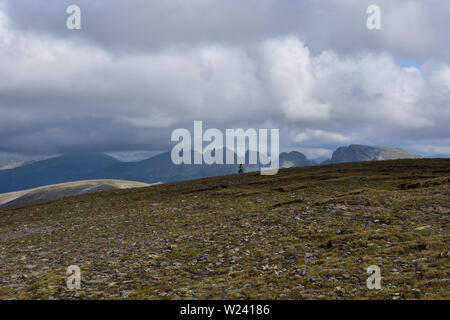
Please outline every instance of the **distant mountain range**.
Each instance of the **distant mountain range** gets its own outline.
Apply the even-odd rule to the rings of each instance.
[[[441,158],[445,159],[446,158],[450,158],[450,154],[434,154],[436,155],[426,156],[426,158]]]
[[[329,157],[321,156],[322,157],[318,157],[311,160],[313,161],[317,164],[321,164],[326,161],[330,160],[330,158]]]
[[[12,169],[0,170],[0,193],[4,193],[67,182],[96,179],[114,179],[135,181],[144,183],[171,182],[207,177],[225,175],[237,173],[239,164],[229,165],[209,165],[205,164],[199,165],[182,164],[176,165],[172,163],[170,152],[165,152],[148,159],[136,162],[122,162],[110,156],[100,153],[89,153],[69,154],[35,162]],[[347,147],[342,147],[337,149],[330,160],[324,163],[334,163],[358,161],[383,160],[405,158],[421,158],[405,151],[397,149],[356,145],[351,145]],[[280,154],[280,168],[296,167],[317,165],[315,161],[308,160],[304,154],[296,151]],[[244,165],[245,172],[259,171],[260,164],[254,165]],[[248,163],[249,151],[246,155],[246,163]],[[238,161],[235,154],[235,164]]]
[[[42,186],[74,181],[91,179],[95,174],[101,170],[119,163],[115,158],[102,154],[94,153],[83,153],[79,154],[71,154],[34,162],[14,169],[0,171],[0,193],[29,189]]]
[[[13,169],[0,171],[0,193],[10,192],[34,188],[42,186],[74,181],[96,179],[113,179],[137,181],[145,183],[170,182],[237,173],[238,169],[238,164],[230,165],[192,165],[186,164],[176,165],[172,162],[170,152],[165,152],[146,160],[135,162],[122,162],[110,156],[100,153],[69,154],[36,162]],[[294,151],[280,154],[280,167],[308,166],[316,164],[308,159],[302,154]],[[245,165],[245,172],[258,171],[260,166],[256,165]],[[235,154],[235,164],[238,158]],[[249,155],[247,151],[247,160]]]
[[[333,152],[331,159],[322,163],[323,164],[328,164],[350,162],[372,161],[383,160],[406,159],[413,159],[422,158],[421,156],[409,153],[403,150],[397,148],[393,148],[374,146],[367,146],[353,144],[347,147],[340,147]]]

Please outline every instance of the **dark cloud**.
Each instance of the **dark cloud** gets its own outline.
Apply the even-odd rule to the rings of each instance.
[[[450,87],[449,45],[446,34],[450,5],[443,1],[379,1],[382,11],[382,30],[374,32],[366,29],[366,8],[372,1],[347,0],[309,1],[235,0],[99,1],[75,0],[82,9],[82,31],[70,31],[65,28],[66,8],[75,1],[26,0],[8,0],[0,8],[0,153],[51,154],[83,150],[107,151],[162,150],[170,148],[170,131],[178,127],[192,128],[192,120],[203,120],[208,127],[228,128],[243,127],[280,127],[282,148],[303,148],[312,154],[321,154],[340,145],[351,143],[380,144],[405,147],[426,153],[449,153]],[[398,61],[418,61],[408,67]]]
[[[432,55],[448,54],[449,47],[446,38],[447,23],[450,12],[450,5],[442,0],[419,1],[415,0],[403,0],[399,1],[381,0],[376,2],[382,9],[382,31],[373,33],[366,28],[366,8],[374,2],[370,0],[347,0],[307,1],[287,0],[281,4],[275,0],[192,0],[188,1],[178,0],[117,0],[101,1],[79,0],[39,0],[35,1],[21,0],[6,0],[4,6],[15,28],[21,30],[50,34],[60,37],[76,36],[90,41],[95,45],[128,52],[136,50],[146,51],[159,49],[176,44],[190,44],[223,43],[243,46],[269,38],[293,34],[300,38],[316,53],[326,49],[332,49],[340,53],[351,53],[361,50],[386,50],[406,58],[428,58]],[[80,6],[82,10],[83,31],[76,33],[65,29],[66,8],[74,3]]]

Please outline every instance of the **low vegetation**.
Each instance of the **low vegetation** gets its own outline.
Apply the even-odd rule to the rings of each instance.
[[[344,164],[284,169],[275,176],[261,176],[257,173],[202,179],[136,189],[106,191],[6,210],[0,213],[0,299],[359,299],[450,299],[449,217],[450,209],[450,159],[415,159]],[[81,289],[73,291],[66,288],[66,267],[77,264],[81,269]],[[380,266],[382,279],[380,290],[368,290],[366,268],[371,265]]]

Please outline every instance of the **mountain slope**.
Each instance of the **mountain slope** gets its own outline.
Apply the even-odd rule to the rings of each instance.
[[[187,164],[175,165],[172,161],[170,152],[165,152],[146,160],[135,162],[123,162],[117,163],[112,166],[97,171],[93,177],[98,178],[105,178],[122,179],[146,182],[155,182],[160,181],[165,182],[169,182],[199,178],[203,177],[218,176],[237,172],[237,165],[199,165]],[[193,152],[190,159],[194,159]]]
[[[316,162],[308,160],[304,154],[296,151],[293,151],[289,153],[281,153],[280,156],[280,168],[300,167],[307,166],[312,166],[317,164]]]
[[[42,186],[66,182],[90,179],[98,171],[104,168],[109,167],[120,162],[114,158],[100,153],[82,153],[78,154],[70,154],[35,162],[18,168],[0,171],[0,193],[29,189]]]
[[[154,187],[100,192],[19,208],[3,210],[0,214],[1,274],[0,299],[307,299],[449,299],[448,263],[450,246],[449,238],[450,212],[450,159],[412,159],[338,164],[334,165],[283,169],[275,176],[261,176],[257,172],[159,185]],[[66,288],[66,268],[74,263],[82,269],[82,284],[76,295]],[[380,266],[383,290],[369,290],[366,285],[367,269],[371,265]]]

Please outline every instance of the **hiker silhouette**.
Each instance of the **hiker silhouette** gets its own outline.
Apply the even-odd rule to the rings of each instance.
[[[239,174],[243,174],[244,173],[243,169],[243,165],[242,162],[239,166],[239,171],[238,172]]]

